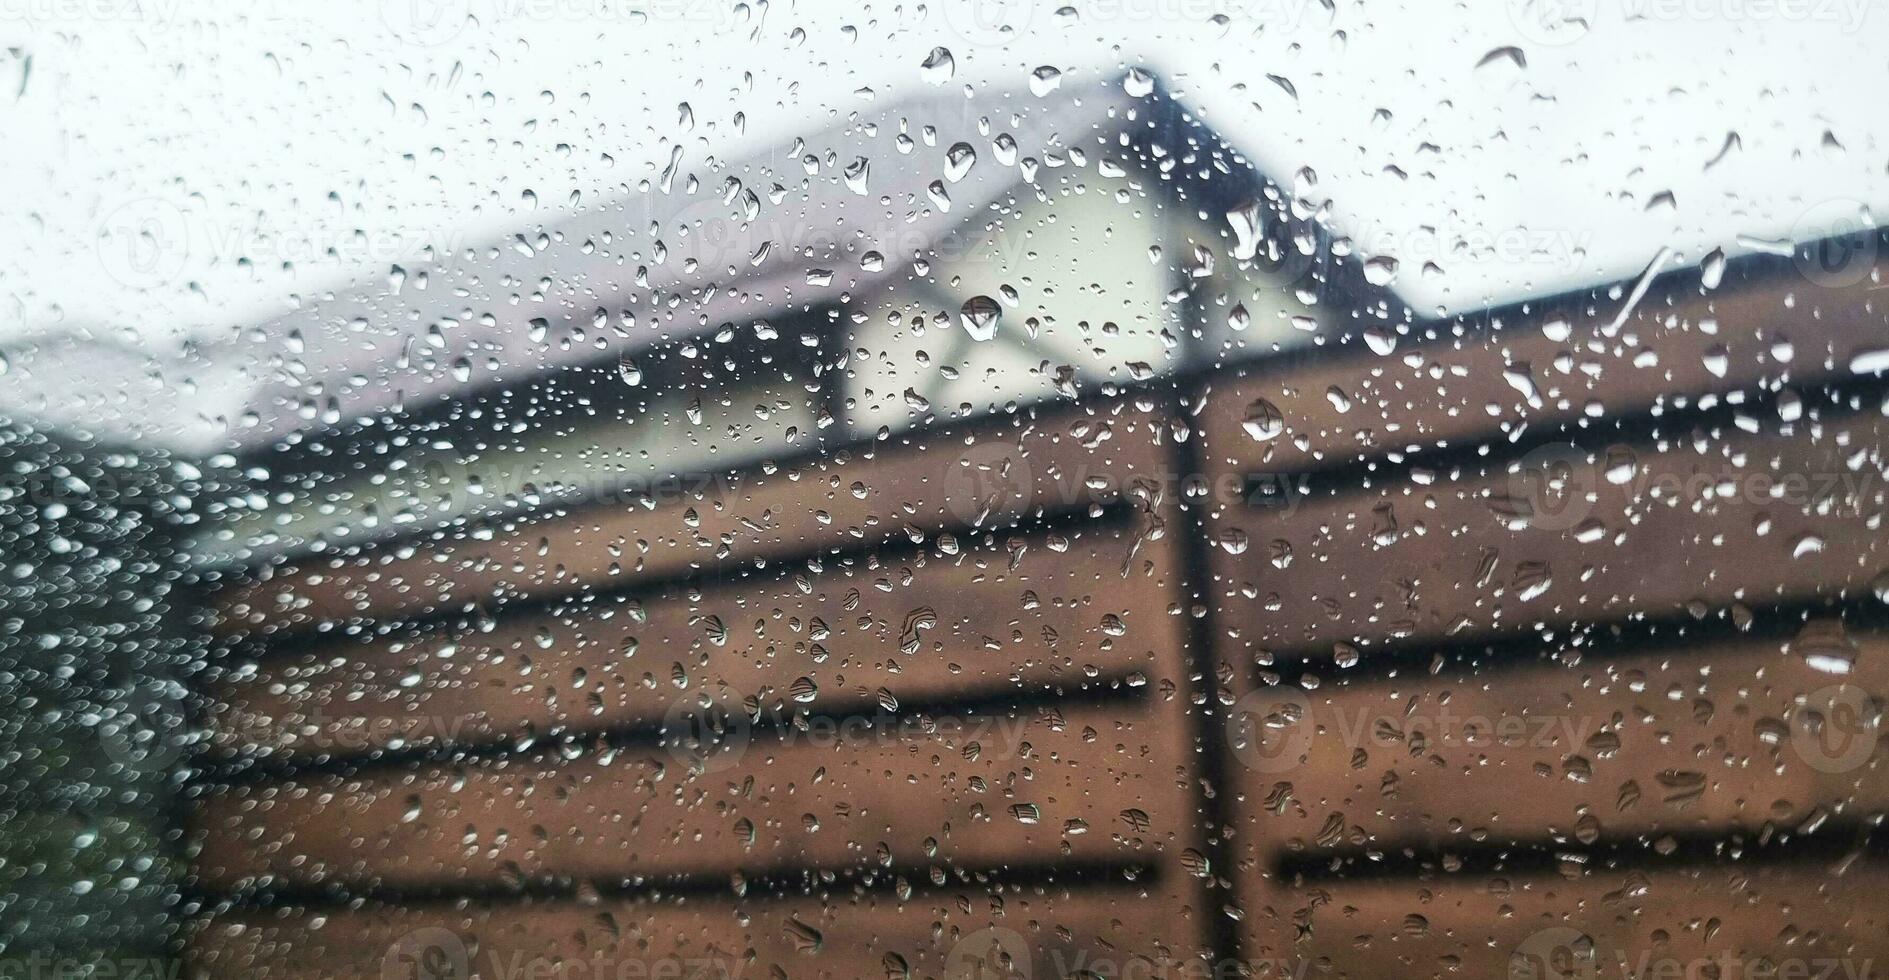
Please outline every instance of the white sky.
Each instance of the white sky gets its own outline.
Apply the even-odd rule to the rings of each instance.
[[[1663,245],[1691,262],[1715,245],[1822,234],[1889,198],[1889,3],[1860,0],[1495,0],[1321,5],[1317,0],[1098,0],[1071,18],[1019,1],[730,3],[725,0],[0,0],[0,298],[0,356],[30,355],[39,336],[81,333],[133,353],[173,354],[186,339],[214,340],[437,247],[480,245],[568,214],[573,193],[587,203],[625,195],[660,172],[679,141],[686,170],[707,158],[813,135],[855,109],[937,90],[919,67],[933,45],[947,46],[959,67],[950,84],[1031,100],[1029,70],[1054,64],[1071,79],[1114,78],[1128,65],[1147,65],[1213,126],[1277,177],[1311,167],[1343,233],[1402,264],[1396,288],[1421,309],[1460,309],[1637,274]],[[140,255],[104,233],[149,224],[182,230],[188,247]],[[693,129],[678,122],[681,102],[693,108]]]

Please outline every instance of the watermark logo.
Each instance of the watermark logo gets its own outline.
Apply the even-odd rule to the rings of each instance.
[[[1530,935],[1511,952],[1508,968],[1508,980],[1595,980],[1599,976],[1602,957],[1599,947],[1591,937],[1577,929],[1564,926],[1555,926],[1542,929]]]
[[[441,927],[426,927],[409,932],[388,949],[382,959],[381,980],[466,980],[475,973],[486,980],[733,980],[744,975],[752,962],[751,958],[722,954],[711,948],[696,956],[621,956],[614,944],[554,954],[488,948],[476,950],[452,931]]]
[[[471,959],[467,944],[455,933],[443,927],[427,927],[408,932],[399,939],[382,955],[380,980],[469,980]]]
[[[953,945],[946,956],[943,974],[944,980],[1030,980],[1033,974],[1033,962],[1028,942],[1019,932],[1001,927],[989,927],[969,934]]]
[[[108,276],[133,289],[153,289],[175,281],[183,272],[190,256],[190,228],[188,216],[174,203],[161,198],[147,197],[124,203],[108,213],[99,227],[95,244],[99,261]]]
[[[1648,946],[1636,950],[1608,947],[1581,930],[1567,926],[1551,926],[1532,933],[1509,952],[1508,980],[1598,980],[1603,977],[1636,980],[1708,978],[1715,980],[1856,980],[1877,975],[1874,960],[1831,957],[1775,958],[1769,955],[1750,955],[1733,948],[1706,949],[1690,956],[1661,955],[1660,947]]]
[[[874,746],[887,749],[922,743],[971,749],[982,759],[1015,759],[1025,757],[1030,747],[1030,732],[1043,721],[1033,712],[998,712],[955,715],[899,714],[894,707],[876,703],[851,711],[820,711],[807,704],[774,704],[742,712],[738,706],[758,700],[751,697],[737,703],[731,692],[719,699],[696,695],[676,699],[665,712],[659,741],[672,759],[697,774],[719,773],[738,766],[757,737],[763,739],[770,751],[852,751]],[[909,635],[928,627],[909,621],[904,629]],[[927,607],[919,616],[933,615]]]
[[[1033,0],[933,0],[931,7],[942,19],[944,24],[955,36],[972,45],[983,46],[1000,45],[1032,33],[1035,19],[1043,5]]]
[[[1509,469],[1507,507],[1511,523],[1548,531],[1561,531],[1571,529],[1586,519],[1593,509],[1599,475],[1587,452],[1569,444],[1552,444],[1530,451]]]
[[[496,734],[495,727],[484,713],[438,714],[408,711],[385,715],[366,713],[332,714],[320,707],[301,712],[280,713],[233,710],[221,717],[211,738],[218,744],[240,746],[265,746],[275,750],[321,753],[363,752],[390,746],[453,745],[466,743],[476,737]],[[428,686],[437,681],[429,677]]]
[[[676,197],[651,194],[635,226],[640,230],[652,226],[660,243],[659,260],[665,266],[706,277],[741,276],[788,263],[824,269],[826,282],[844,282],[862,272],[881,272],[917,259],[1015,270],[1027,260],[1031,245],[1030,230],[1017,223],[918,222],[874,225],[864,237],[847,238],[839,225],[792,204],[763,205],[750,189],[735,189],[731,201],[710,193],[676,207]],[[865,262],[868,252],[878,255],[877,263]],[[866,194],[878,193],[868,182]]]
[[[1813,769],[1832,774],[1852,772],[1870,762],[1875,755],[1881,735],[1884,706],[1866,691],[1854,684],[1840,683],[1812,691],[1793,714],[1790,723],[1790,744],[1797,756]]]
[[[1248,693],[1237,700],[1224,719],[1227,741],[1235,757],[1251,771],[1274,774],[1290,771],[1304,764],[1311,749],[1315,733],[1310,701],[1304,693],[1291,688],[1267,687]]]
[[[939,492],[945,511],[964,524],[978,524],[992,515],[1020,510],[1030,498],[1033,486],[1028,456],[1013,442],[992,440],[965,447],[955,462],[939,480]]]
[[[614,24],[643,27],[655,22],[694,24],[709,30],[736,29],[758,18],[754,5],[713,0],[380,0],[380,18],[389,35],[397,42],[416,47],[439,47],[463,38],[469,28],[513,29],[528,23],[569,23]]]
[[[1021,39],[1041,38],[1046,27],[1072,28],[1079,24],[1112,25],[1118,32],[1139,24],[1153,28],[1180,23],[1218,22],[1227,30],[1235,20],[1284,32],[1334,24],[1334,6],[1321,0],[1089,0],[1076,6],[1035,0],[931,0],[927,6],[953,35],[974,46],[995,46]]]
[[[1718,21],[1727,22],[1816,24],[1832,28],[1842,33],[1850,33],[1861,27],[1870,9],[1870,0],[1620,0],[1619,16],[1628,23],[1649,21],[1673,23]]]
[[[1797,271],[1808,281],[1827,288],[1845,287],[1864,281],[1875,270],[1879,248],[1879,235],[1863,203],[1850,199],[1832,199],[1813,206],[1802,213],[1791,228],[1789,239],[1796,244],[1792,255]]]
[[[1573,43],[1586,36],[1599,14],[1599,0],[1507,0],[1507,11],[1510,22],[1524,40],[1539,46],[1555,46]]]
[[[1244,479],[1244,500],[1250,506],[1272,512],[1277,516],[1289,516],[1295,511],[1306,492],[1301,482],[1295,481],[1291,473],[1255,472],[1247,474]]]
[[[1860,29],[1869,11],[1868,0],[1611,0],[1603,5],[1602,0],[1506,0],[1507,16],[1517,38],[1536,47],[1553,47],[1573,44],[1589,36],[1602,23],[1615,26],[1654,23],[1750,22],[1755,23],[1811,23],[1829,26],[1845,34]]]
[[[183,960],[173,957],[105,957],[41,950],[33,950],[16,955],[0,956],[0,977],[9,980],[177,980],[182,974]]]
[[[1517,749],[1568,752],[1584,744],[1600,728],[1599,720],[1590,716],[1501,707],[1485,712],[1461,712],[1447,704],[1315,697],[1295,688],[1276,686],[1252,691],[1236,701],[1224,719],[1225,735],[1233,756],[1254,773],[1281,774],[1312,764],[1316,739],[1325,742],[1324,755],[1342,748],[1347,751],[1396,752],[1418,741],[1479,749]]]
[[[184,756],[191,741],[187,719],[179,696],[173,692],[151,689],[138,689],[128,693],[102,712],[95,728],[102,749],[106,756],[126,769],[137,772],[165,772]]]
[[[716,699],[699,697],[677,697],[664,713],[660,738],[662,747],[671,758],[692,772],[706,774],[728,770],[739,764],[751,743],[753,736],[753,719],[735,703],[733,708]]]
[[[1783,507],[1862,514],[1875,493],[1881,476],[1868,466],[1849,470],[1834,462],[1829,469],[1773,469],[1733,462],[1703,464],[1667,458],[1643,459],[1634,446],[1620,445],[1589,451],[1564,442],[1538,447],[1507,466],[1507,486],[1494,488],[1489,503],[1496,517],[1511,530],[1576,531],[1577,540],[1600,541],[1606,529],[1588,518],[1599,510],[1614,517],[1629,516],[1644,508],[1683,506],[1709,508],[1727,504],[1755,507]]]
[[[216,7],[184,0],[0,0],[0,24],[22,23],[30,27],[48,27],[65,24],[101,25],[108,24],[134,25],[142,30],[157,31],[183,29],[202,24],[215,16]],[[252,24],[285,22],[291,12],[287,6],[252,4],[242,6],[242,18]]]
[[[1546,225],[1518,225],[1500,228],[1451,226],[1414,228],[1366,228],[1353,237],[1353,250],[1364,255],[1394,258],[1400,267],[1413,269],[1435,264],[1449,269],[1467,262],[1502,265],[1522,275],[1548,277],[1585,270],[1594,235],[1593,230]]]
[[[395,38],[406,44],[428,47],[449,43],[462,33],[472,18],[471,0],[381,0],[380,13],[382,22]]]
[[[457,253],[469,230],[460,227],[441,231],[395,228],[368,230],[342,225],[328,225],[309,214],[292,211],[261,214],[234,209],[217,210],[197,198],[150,196],[128,199],[105,211],[94,231],[94,248],[101,270],[112,279],[136,290],[151,290],[178,283],[194,270],[247,261],[259,269],[337,263],[349,269],[382,267],[409,260],[430,250],[449,255]]]
[[[736,203],[725,203],[715,196],[706,196],[688,203],[672,215],[656,221],[668,264],[681,265],[694,261],[696,269],[709,276],[739,274],[765,261],[775,251],[799,253],[814,243],[801,238],[818,233],[812,222],[793,222],[778,226],[769,217],[743,218]],[[662,196],[651,198],[652,206],[671,199]],[[826,251],[815,248],[815,255]]]

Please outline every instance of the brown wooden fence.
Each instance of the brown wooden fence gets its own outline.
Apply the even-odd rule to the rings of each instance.
[[[1421,331],[1389,355],[1331,353],[1214,372],[1100,401],[1049,407],[765,466],[664,499],[618,501],[261,571],[216,599],[227,656],[212,676],[214,744],[190,819],[203,913],[190,958],[210,975],[1023,976],[1611,976],[1660,970],[1838,969],[1878,976],[1889,925],[1876,827],[1889,796],[1875,728],[1889,681],[1881,604],[1885,386],[1851,361],[1888,341],[1871,283],[1825,289],[1786,274],[1752,273],[1706,291],[1695,278],[1666,280],[1618,324],[1619,301],[1588,295]]]

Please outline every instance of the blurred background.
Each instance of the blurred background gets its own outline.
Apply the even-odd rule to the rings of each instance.
[[[0,441],[0,974],[786,976],[1875,976],[1889,910],[1881,901],[1883,643],[1883,235],[1889,10],[1867,0],[1506,0],[1478,5],[1187,0],[779,3],[714,0],[388,0],[312,5],[161,0],[0,0]]]

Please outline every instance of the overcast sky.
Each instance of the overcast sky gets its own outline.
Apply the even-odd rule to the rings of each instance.
[[[216,339],[435,248],[466,247],[528,229],[654,180],[680,144],[686,171],[712,157],[816,134],[854,109],[939,89],[922,64],[934,45],[950,49],[957,69],[946,85],[1034,101],[1029,74],[1048,64],[1081,81],[1145,66],[1267,171],[1283,178],[1310,167],[1340,229],[1366,251],[1399,259],[1398,291],[1422,310],[1456,310],[1636,274],[1665,246],[1683,262],[1867,220],[1866,206],[1888,204],[1889,5],[1849,0],[1490,0],[1469,4],[1247,0],[1106,0],[1058,13],[1055,3],[729,3],[722,0],[283,0],[0,0],[0,176],[0,353],[31,351],[34,336],[82,331],[128,351],[173,352],[187,338]],[[140,253],[132,228],[181,229],[187,247]]]

